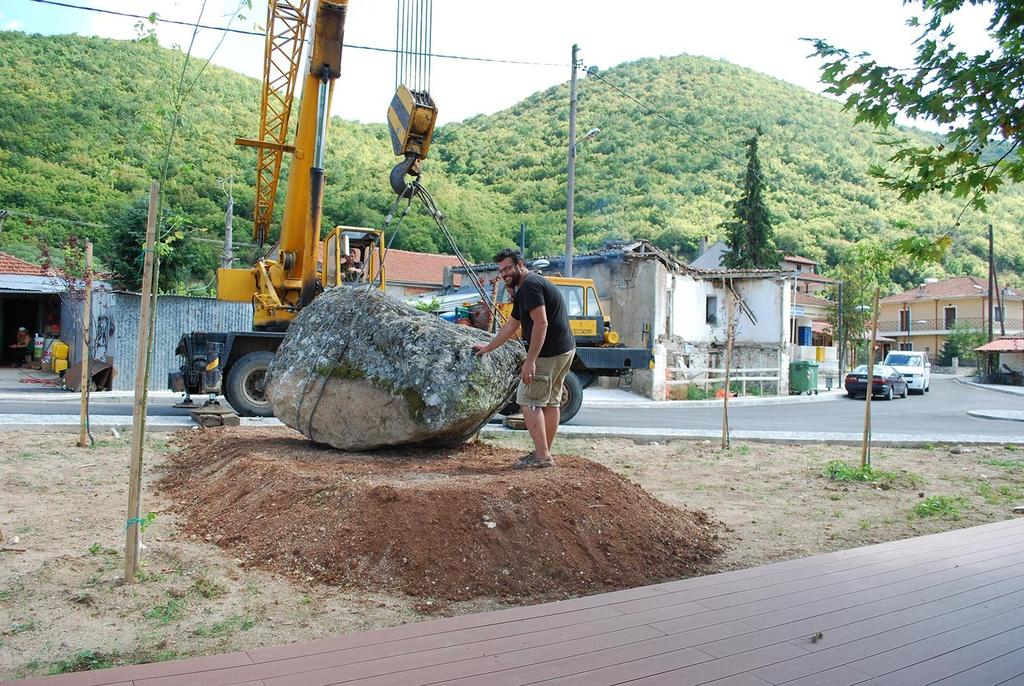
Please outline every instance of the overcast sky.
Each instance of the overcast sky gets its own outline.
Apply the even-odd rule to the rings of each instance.
[[[821,37],[854,51],[869,51],[885,63],[901,66],[912,65],[915,30],[904,25],[918,5],[905,6],[898,0],[738,0],[700,1],[524,0],[502,3],[485,0],[435,0],[433,11],[433,49],[435,53],[555,64],[551,66],[510,65],[445,59],[434,59],[431,90],[443,122],[499,111],[532,94],[568,80],[571,45],[579,43],[584,64],[605,68],[640,58],[689,54],[724,59],[820,93],[818,61],[807,57],[812,48],[801,37]],[[396,28],[396,0],[351,0],[346,30],[343,71],[334,95],[334,114],[365,122],[382,122],[394,89],[394,55],[354,47],[394,48]],[[72,33],[119,38],[137,37],[136,20],[22,0],[0,0],[0,28],[45,34]],[[203,30],[192,53],[256,78],[261,77],[263,42],[260,36],[229,35],[218,49],[221,31]],[[156,11],[161,18],[195,22],[204,0],[63,0],[69,3],[145,15]],[[968,7],[956,17],[959,44],[972,51],[989,46],[984,30],[990,11]],[[237,8],[239,0],[206,0],[202,23],[226,26]],[[160,23],[156,31],[161,44],[187,47],[192,28]],[[266,0],[253,0],[254,8],[232,24],[236,29],[260,29],[265,22]]]

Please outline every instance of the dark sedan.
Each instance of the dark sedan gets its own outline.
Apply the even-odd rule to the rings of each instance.
[[[898,371],[891,366],[883,365],[874,365],[873,372],[872,396],[881,396],[887,400],[892,400],[895,395],[905,399],[908,394],[908,386],[906,381]],[[851,371],[845,378],[845,389],[850,397],[866,396],[867,380],[867,365],[860,365]]]

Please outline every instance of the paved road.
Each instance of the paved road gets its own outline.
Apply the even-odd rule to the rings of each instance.
[[[69,394],[69,398],[65,400],[50,400],[42,402],[34,401],[0,401],[0,414],[24,414],[53,416],[54,415],[79,415],[80,400],[78,396]],[[132,416],[133,405],[129,402],[116,403],[104,402],[94,397],[90,403],[90,414],[95,415],[120,416]],[[147,408],[147,416],[189,416],[189,410],[172,407],[169,402],[150,402]]]
[[[930,393],[889,402],[876,399],[872,404],[873,432],[879,434],[884,433],[917,436],[923,439],[938,435],[961,434],[986,435],[1024,443],[1024,423],[969,417],[968,410],[991,409],[1009,409],[1024,410],[1024,398],[1012,396],[959,384],[949,379],[934,379]],[[733,431],[765,431],[855,433],[862,430],[864,402],[843,397],[836,400],[783,405],[734,406],[730,410],[730,425]],[[721,408],[667,407],[630,407],[625,403],[614,409],[584,408],[569,425],[573,427],[626,427],[634,429],[674,429],[715,431],[721,428]],[[66,401],[30,402],[0,401],[0,414],[77,415],[79,404],[78,396],[69,396]],[[94,401],[91,406],[92,415],[129,416],[132,410],[132,404]],[[188,410],[173,408],[169,399],[158,399],[149,405],[149,416],[188,416]]]
[[[1024,441],[1024,423],[984,419],[967,415],[967,410],[990,409],[1009,409],[1024,410],[1024,398],[959,384],[950,379],[933,379],[931,392],[921,396],[915,395],[889,402],[875,398],[872,403],[872,427],[874,433],[906,434],[925,438],[939,434],[980,434]],[[747,431],[856,432],[863,430],[864,401],[850,399],[844,396],[836,400],[801,404],[730,407],[730,429]],[[721,408],[631,408],[624,404],[616,409],[585,408],[571,421],[570,426],[629,426],[663,429],[696,429],[713,430],[721,428]]]

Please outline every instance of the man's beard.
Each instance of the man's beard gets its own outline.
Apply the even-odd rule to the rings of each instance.
[[[519,287],[524,279],[524,275],[517,271],[509,275],[509,281],[505,283],[508,287],[514,289]]]

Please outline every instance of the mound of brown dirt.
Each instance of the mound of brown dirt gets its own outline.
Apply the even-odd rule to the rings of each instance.
[[[299,578],[358,588],[399,591],[414,595],[456,600],[484,596],[515,598],[570,595],[635,586],[691,575],[720,550],[715,524],[704,513],[681,510],[660,502],[605,467],[578,457],[559,457],[555,469],[517,471],[509,468],[520,454],[480,443],[418,451],[405,449],[356,454],[319,447],[287,429],[254,430],[222,428],[178,434],[179,451],[158,486],[171,497],[187,531],[233,551],[246,564],[268,568]]]

